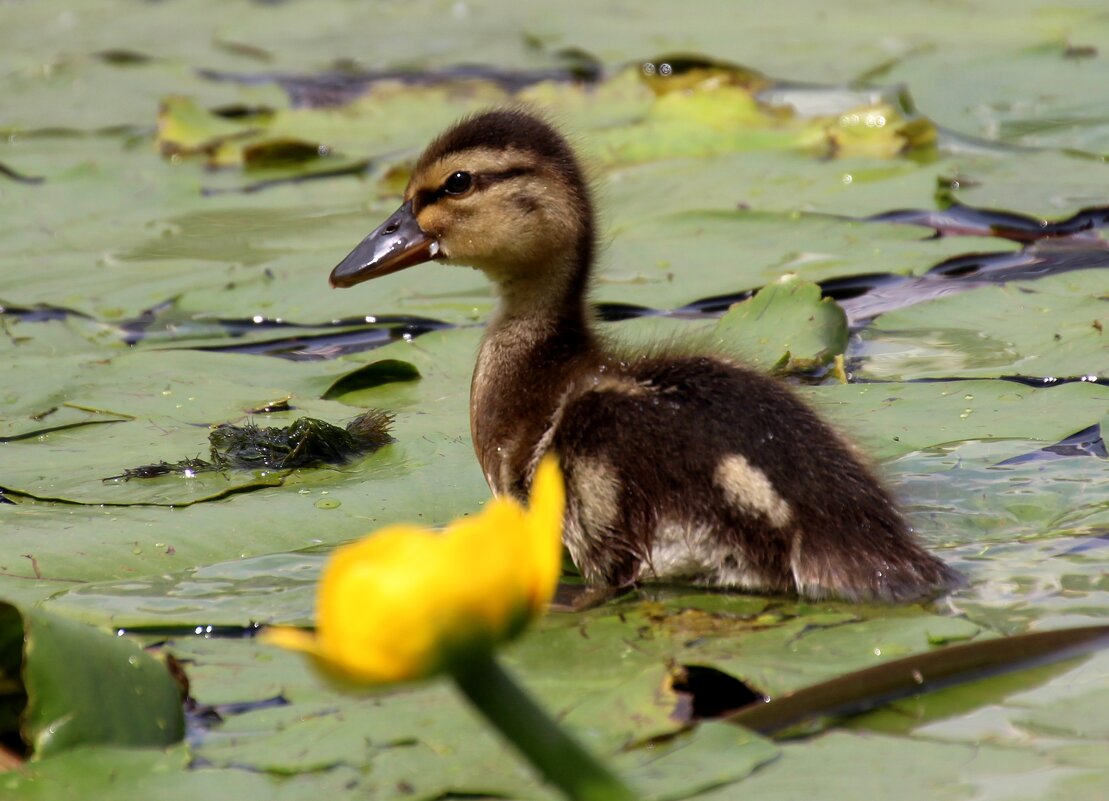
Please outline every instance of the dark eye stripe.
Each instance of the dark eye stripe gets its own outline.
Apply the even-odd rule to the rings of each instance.
[[[473,175],[476,188],[480,189],[484,189],[491,185],[523,175],[531,173],[533,170],[527,167],[514,167],[500,172],[492,173],[481,173]]]
[[[481,191],[497,183],[532,173],[533,168],[521,166],[507,169],[499,172],[481,173],[473,173],[473,186],[476,191]],[[418,190],[415,196],[415,206],[417,210],[434,204],[446,197],[451,197],[442,186],[436,189],[424,189]]]

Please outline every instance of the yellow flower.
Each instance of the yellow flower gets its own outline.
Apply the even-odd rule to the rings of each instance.
[[[496,644],[517,635],[532,618],[542,613],[553,595],[561,568],[561,537],[564,496],[563,480],[554,456],[546,456],[537,469],[527,510],[511,498],[495,498],[475,517],[456,521],[440,533],[405,524],[387,527],[361,541],[337,549],[324,569],[318,590],[316,634],[290,628],[273,628],[263,635],[267,642],[311,654],[326,670],[360,683],[396,682],[429,676],[472,653],[488,654]]]

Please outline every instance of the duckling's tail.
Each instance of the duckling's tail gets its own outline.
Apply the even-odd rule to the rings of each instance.
[[[798,593],[810,599],[837,598],[852,602],[874,602],[903,603],[923,600],[947,593],[965,585],[964,577],[940,559],[920,547],[906,535],[894,553],[855,552],[846,557],[841,553],[832,558],[828,551],[821,549],[806,549],[802,540],[798,539],[791,560],[791,566]]]

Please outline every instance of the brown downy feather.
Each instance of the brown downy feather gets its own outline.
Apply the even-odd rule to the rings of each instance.
[[[333,284],[346,285],[432,258],[481,268],[498,287],[501,301],[481,344],[471,392],[471,426],[476,453],[493,492],[525,498],[537,460],[551,449],[559,455],[569,494],[564,540],[587,582],[609,586],[656,578],[767,592],[796,592],[809,598],[908,601],[954,587],[959,576],[914,541],[903,517],[883,485],[846,442],[780,382],[719,355],[650,353],[628,356],[612,351],[593,331],[586,300],[595,248],[594,216],[588,187],[567,141],[546,121],[521,110],[496,110],[465,119],[432,142],[419,159],[401,208],[333,272]],[[394,242],[394,231],[412,218],[420,230]]]

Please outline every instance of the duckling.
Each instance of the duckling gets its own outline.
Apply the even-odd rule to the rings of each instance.
[[[344,288],[428,261],[473,266],[495,283],[500,302],[482,338],[471,386],[471,431],[476,454],[492,492],[525,499],[540,456],[552,450],[559,458],[568,491],[563,541],[586,581],[595,587],[619,587],[647,580],[673,581],[767,593],[795,593],[813,599],[834,597],[852,601],[911,601],[954,587],[958,574],[917,544],[896,504],[855,450],[782,383],[719,354],[660,350],[636,354],[613,349],[595,330],[587,300],[596,247],[596,224],[590,192],[572,148],[551,124],[523,109],[496,109],[466,118],[437,137],[419,157],[400,208],[362,241],[330,274],[331,285]]]

